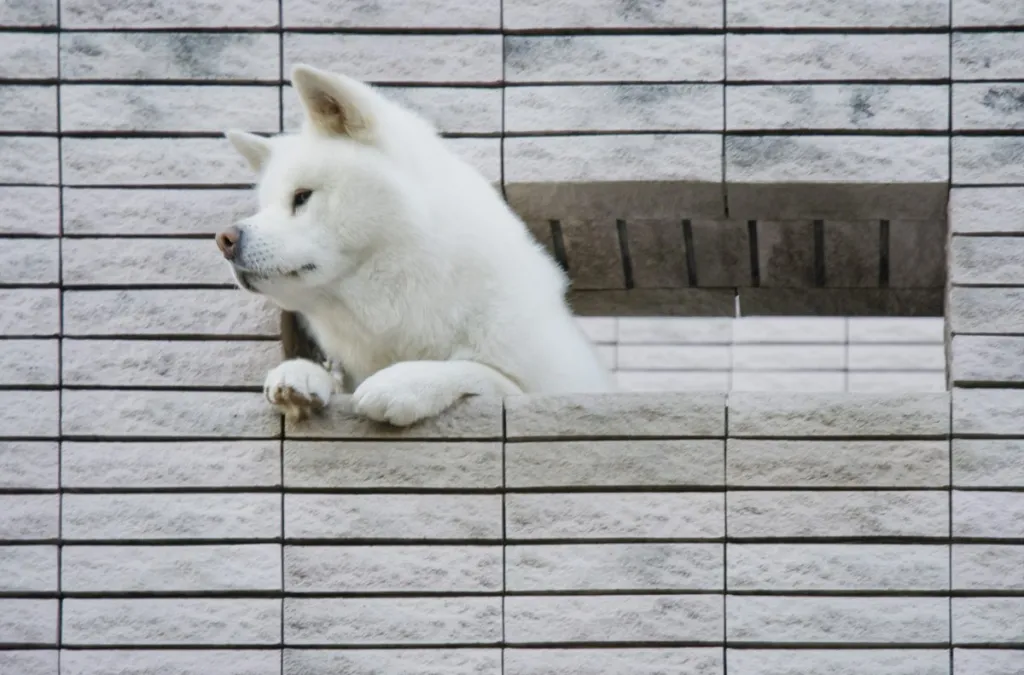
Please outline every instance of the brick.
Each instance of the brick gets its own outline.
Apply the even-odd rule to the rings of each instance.
[[[962,389],[956,388],[953,392],[953,433],[959,435],[1024,435],[1024,421],[1019,414],[1024,404],[1024,390],[1010,389]]]
[[[207,675],[213,671],[221,675],[281,675],[281,658],[279,650],[215,650],[211,649],[195,650],[164,650],[127,649],[123,650],[66,650],[61,655],[61,670],[64,675],[105,675],[113,672],[125,675],[154,675],[164,669],[178,675]]]
[[[444,540],[497,539],[502,536],[502,509],[500,495],[485,495],[287,494],[285,498],[285,536],[290,539],[402,539],[419,540],[440,539]]]
[[[61,98],[62,127],[64,131],[108,132],[113,131],[148,132],[219,132],[226,128],[240,128],[260,132],[277,132],[279,127],[279,93],[277,87],[98,85],[70,85],[62,87]]]
[[[95,386],[197,387],[261,387],[268,370],[280,362],[280,345],[267,341],[174,341],[76,340],[64,340],[62,356],[63,380],[64,384]]]
[[[212,238],[217,231],[257,211],[256,197],[252,191],[239,189],[226,190],[79,188],[64,188],[64,233],[74,235],[187,235],[207,234]]]
[[[543,0],[506,0],[503,4],[503,26],[507,30],[566,29],[614,29],[653,28],[675,29],[696,28],[721,28],[723,24],[722,17],[722,6],[720,0],[697,0],[685,6],[661,3],[638,5],[626,5],[609,0],[598,0],[587,3],[581,3],[570,0],[547,2]]]
[[[272,645],[280,642],[281,612],[281,599],[204,598],[84,599],[69,598],[63,601],[63,644],[87,646],[112,645]]]
[[[0,188],[0,235],[58,235],[60,227],[59,190],[54,187],[41,187],[9,186]]]
[[[904,545],[838,544],[782,545],[766,544],[738,545],[730,544],[728,548],[727,584],[730,591],[840,592],[878,592],[949,591],[949,548],[944,545]]]
[[[787,316],[809,314],[829,316],[873,316],[877,315],[942,316],[945,294],[943,288],[921,289],[905,289],[865,288],[842,289],[830,288],[784,289],[740,288],[738,292],[741,311],[746,315]]]
[[[0,489],[56,489],[58,472],[58,446],[56,442],[0,441]]]
[[[57,77],[58,36],[54,33],[7,32],[3,34],[3,38],[0,42],[0,78],[7,80],[34,79],[51,79]],[[4,11],[10,4],[5,3]]]
[[[483,177],[496,187],[502,180],[502,148],[503,140],[496,138],[453,138],[444,140],[444,144],[455,154],[483,175]]]
[[[723,79],[723,37],[704,35],[677,36],[645,35],[606,36],[582,35],[578,36],[509,36],[505,37],[506,77],[509,82],[580,82],[621,81],[636,82],[667,81],[715,82]]]
[[[952,439],[953,475],[954,485],[958,487],[1024,487],[1024,441],[1016,440],[974,439]]]
[[[625,85],[513,87],[506,90],[506,130],[510,133],[537,132],[616,131],[640,132],[645,131],[722,131],[723,90],[721,85],[702,84],[680,85],[658,85],[629,84]]]
[[[51,650],[7,650],[0,652],[0,672],[8,672],[20,675],[58,675],[58,652],[55,648]]]
[[[279,38],[277,34],[254,33],[218,33],[114,32],[92,33],[83,32],[63,34],[61,45],[61,77],[69,81],[84,80],[182,80],[275,82],[279,80]]]
[[[718,538],[724,535],[724,495],[708,493],[606,493],[596,500],[593,494],[510,494],[505,497],[507,538],[521,540],[571,539],[692,539]]]
[[[1014,0],[957,0],[953,4],[953,26],[960,27],[979,26],[983,27],[1024,25],[1024,9]]]
[[[890,273],[889,284],[890,288],[927,288],[944,287],[946,279],[946,224],[944,220],[928,221],[911,221],[895,220],[890,223],[889,238]]]
[[[1008,32],[972,32],[968,33],[954,33],[952,39],[952,75],[955,80],[977,80],[1016,79],[1024,78],[1024,67],[1021,62],[1024,58],[1024,37],[1020,33]]]
[[[299,675],[303,673],[346,673],[352,675],[372,675],[381,671],[399,673],[420,671],[424,675],[500,675],[502,668],[502,650],[495,648],[461,648],[453,649],[343,649],[284,649],[283,669],[284,675]]]
[[[287,0],[283,3],[284,23],[286,27],[320,28],[439,29],[499,29],[501,25],[501,2],[494,0],[468,5],[457,0],[431,0],[427,2],[415,2],[408,0],[383,4],[354,4],[339,0]]]
[[[854,675],[858,673],[870,673],[874,675],[950,675],[950,654],[948,649],[866,649],[844,650],[802,649],[793,650],[775,649],[747,649],[727,651],[730,675],[819,675],[824,672],[839,675]]]
[[[943,643],[949,639],[949,601],[945,598],[772,597],[744,596],[726,596],[727,637],[729,641],[784,644],[795,643],[878,644],[892,643],[909,644]]]
[[[777,436],[792,437],[815,436],[943,436],[949,433],[949,397],[945,394],[845,395],[795,393],[783,396],[763,394],[734,394],[729,397],[729,434],[736,436]]]
[[[947,138],[931,137],[812,136],[730,136],[725,140],[726,176],[730,182],[763,183],[794,182],[817,183],[934,183],[948,180],[949,142]]]
[[[787,345],[795,343],[836,343],[841,344],[846,341],[846,318],[824,317],[787,317],[783,318],[765,317],[746,317],[739,317],[733,321],[733,344],[770,344],[775,343]]]
[[[724,481],[723,465],[724,442],[720,440],[637,440],[633,441],[576,441],[515,443],[505,445],[505,485],[512,488],[547,487],[722,485]]]
[[[59,433],[59,394],[55,391],[21,390],[0,390],[0,437],[56,437]]]
[[[279,416],[257,393],[214,392],[137,391],[132,393],[116,390],[65,390],[62,405],[62,433],[67,436],[128,437],[193,437],[210,436],[269,437],[279,434]]]
[[[1024,182],[1024,165],[1024,140],[1014,135],[1002,136],[955,136],[952,140],[952,181],[957,184],[1020,183]]]
[[[5,136],[0,138],[0,152],[4,157],[4,162],[0,166],[0,182],[11,184],[44,184],[55,185],[58,181],[58,169],[59,155],[57,139],[52,137],[35,137]]]
[[[56,539],[58,535],[59,517],[59,497],[55,494],[0,494],[0,511],[4,516],[0,521],[0,541],[15,541]]]
[[[850,344],[849,349],[849,361],[848,366],[850,370],[897,371],[929,370],[940,371],[944,370],[946,359],[945,348],[942,344],[905,346],[887,345],[862,345]]]
[[[729,80],[798,80],[805,81],[855,79],[859,80],[872,79],[928,80],[948,77],[948,37],[944,35],[786,35],[730,34],[726,40],[727,62],[727,76]]]
[[[284,479],[286,487],[350,489],[496,489],[502,487],[502,445],[498,442],[407,442],[349,442],[344,444],[344,452],[339,454],[337,444],[319,441],[286,441],[284,452]]]
[[[954,658],[955,675],[1013,675],[1024,669],[1024,650],[1014,650],[996,649],[992,650],[974,649],[953,649]]]
[[[951,188],[949,200],[949,221],[951,231],[956,234],[972,234],[1017,233],[1024,232],[1024,187],[986,188]]]
[[[502,637],[502,600],[496,597],[454,597],[450,598],[382,598],[360,599],[332,598],[285,598],[284,639],[288,645],[319,644],[346,645],[402,644],[415,645],[440,644],[497,644]]]
[[[621,391],[636,393],[676,393],[684,391],[695,392],[726,392],[730,390],[729,382],[730,376],[729,372],[699,371],[618,371],[613,374]]]
[[[949,483],[949,441],[782,441],[729,439],[727,453],[727,478],[729,486],[758,487],[832,487],[836,488],[901,487],[946,487]]]
[[[727,345],[731,343],[735,322],[731,319],[723,318],[709,319],[685,317],[623,317],[618,320],[618,344],[722,344]]]
[[[320,68],[341,72],[358,79],[376,82],[411,83],[498,83],[502,78],[502,43],[499,35],[374,35],[286,34],[284,44],[284,66],[287,73],[295,63],[316,63]]]
[[[732,350],[732,365],[733,369],[754,370],[842,370],[846,365],[846,348],[842,345],[762,345],[736,345]]]
[[[75,593],[151,593],[176,592],[281,591],[281,547],[277,544],[255,545],[171,546],[64,546],[62,553],[61,569],[62,591]]]
[[[621,245],[615,223],[609,219],[589,220],[568,219],[561,221],[565,255],[572,287],[583,290],[596,289],[625,289],[624,268],[621,253]]]
[[[727,23],[729,27],[758,28],[860,28],[875,27],[882,28],[943,27],[949,25],[949,10],[950,0],[913,0],[894,7],[885,0],[872,0],[849,4],[838,4],[825,0],[733,0],[727,7]]]
[[[565,597],[506,597],[505,602],[505,639],[510,643],[535,643],[656,642],[682,641],[687,642],[720,642],[724,636],[722,597],[709,595],[677,596],[619,596]]]
[[[617,363],[619,369],[652,370],[727,370],[731,367],[731,349],[724,345],[618,345],[617,352]]]
[[[57,637],[58,606],[59,601],[55,599],[30,599],[0,598],[0,643],[19,645],[56,645]]]
[[[937,370],[932,372],[912,371],[895,371],[878,373],[866,372],[852,372],[848,373],[847,391],[853,393],[933,392],[937,393],[947,391],[947,385],[945,371]]]
[[[728,501],[728,519],[729,537],[780,537],[945,537],[949,530],[949,511],[948,494],[942,491],[888,492],[732,492]]]
[[[1016,545],[954,545],[952,550],[953,572],[952,581],[954,590],[987,591],[1017,591],[1024,590],[1024,546]]]
[[[642,591],[676,591],[721,590],[723,586],[722,571],[724,549],[721,544],[602,544],[586,545],[509,546],[506,550],[506,585],[509,592]]]
[[[440,415],[404,428],[373,422],[357,415],[353,412],[351,396],[339,396],[332,399],[331,404],[323,414],[297,424],[288,422],[286,426],[286,436],[291,439],[396,440],[442,439],[451,440],[497,440],[503,437],[502,414],[502,398],[488,396],[476,396],[464,398]]]
[[[102,540],[160,540],[269,539],[281,537],[281,497],[276,494],[230,493],[218,494],[178,493],[174,494],[65,494],[63,500],[62,518],[63,522],[62,535],[68,541]]]
[[[664,436],[723,436],[725,429],[725,400],[720,394],[653,394],[585,395],[538,395],[509,397],[505,399],[507,434],[508,439],[521,439],[574,436],[594,437],[607,436],[628,436],[638,438]]]
[[[951,374],[954,382],[959,384],[983,382],[988,383],[1009,383],[1024,382],[1024,338],[1005,336],[990,336],[956,335],[952,340]]]
[[[157,490],[173,488],[184,489],[258,487],[275,487],[280,485],[280,441],[165,442],[128,442],[106,443],[64,441],[62,448],[61,481],[64,488],[124,488]]]
[[[6,238],[0,256],[0,284],[12,285],[56,284],[59,279],[59,242],[55,239],[25,238]]]
[[[845,391],[845,375],[842,371],[832,372],[787,371],[732,371],[730,390],[734,392],[816,392],[820,393]]]
[[[249,183],[253,177],[239,154],[221,139],[193,138],[68,138],[63,142],[64,182],[69,185],[168,185],[199,184],[216,185]]]
[[[0,546],[0,593],[56,593],[58,586],[57,546]]]
[[[1021,119],[1021,100],[1024,100],[1024,85],[1012,83],[953,83],[953,130],[1017,130],[1024,129],[1024,123]]]
[[[1024,538],[1024,493],[1012,492],[979,492],[958,490],[953,492],[952,533],[954,537],[1003,539]]]
[[[634,288],[662,289],[667,288],[682,288],[689,285],[688,266],[686,256],[686,244],[681,222],[677,220],[639,218],[630,220],[626,225],[626,241],[630,256]]]
[[[0,10],[0,25],[9,26],[55,26],[57,22],[57,10],[58,0],[22,0],[24,1],[6,3]],[[33,671],[30,675],[36,675]]]
[[[57,385],[59,380],[58,345],[57,340],[0,340],[0,384],[7,386],[26,386]]]
[[[761,221],[757,223],[757,239],[760,279],[760,285],[764,287],[806,287],[815,285],[815,276],[814,225],[812,221],[803,220],[799,221]]]
[[[1017,597],[995,598],[958,598],[952,598],[952,642],[957,645],[977,644],[981,645],[1018,644],[1024,641],[1024,598]]]
[[[2,85],[0,91],[0,130],[16,132],[57,132],[57,98],[55,86]]]
[[[278,315],[262,297],[235,290],[213,290],[131,290],[109,291],[67,291],[64,295],[64,329],[67,336],[130,336],[187,335],[276,336],[278,331]],[[109,311],[111,307],[119,308],[116,314]]]
[[[850,343],[942,343],[944,339],[944,323],[941,318],[931,317],[888,317],[882,318],[852,317],[848,320],[849,339]]]
[[[1024,285],[1024,273],[1020,269],[1024,262],[1024,243],[1019,237],[972,237],[954,236],[951,241],[950,282],[959,285]]]
[[[244,12],[240,12],[238,7],[220,3],[215,0],[134,0],[127,2],[120,0],[62,0],[61,24],[63,28],[87,29],[132,28],[220,28],[235,27],[246,28],[273,27],[278,24],[278,4],[273,0],[258,0],[246,4]]]
[[[949,305],[947,313],[951,331],[955,333],[1024,333],[1024,290],[1011,288],[974,288],[952,287],[949,292]]]
[[[752,276],[749,249],[749,230],[748,223],[737,220],[715,221],[702,219],[691,222],[693,248],[695,260],[694,273],[697,286],[707,287],[748,286],[752,284]]]
[[[576,673],[583,675],[657,675],[670,672],[698,675],[719,675],[724,672],[723,653],[722,648],[639,648],[632,647],[619,649],[608,648],[592,649],[519,649],[511,648],[504,651],[504,672],[508,675],[549,675],[553,673]]]
[[[880,223],[876,221],[843,221],[831,220],[823,223],[823,254],[825,286],[836,288],[876,288],[880,283]]]
[[[468,593],[497,592],[503,590],[503,552],[500,546],[286,546],[285,551],[285,589],[291,593]]]

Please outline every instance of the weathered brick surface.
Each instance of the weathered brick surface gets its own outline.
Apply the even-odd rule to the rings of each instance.
[[[58,446],[57,442],[41,441],[43,442],[0,440],[0,489],[56,489],[59,471]]]
[[[986,598],[975,598],[952,598],[952,637],[954,645],[1018,645],[1024,641],[1024,597]]]
[[[853,675],[857,673],[871,673],[875,675],[951,675],[949,649],[922,649],[904,650],[895,649],[882,649],[829,650],[825,649],[739,649],[727,650],[730,675],[818,675],[822,673],[834,673],[838,675]]]
[[[57,641],[58,600],[54,599],[36,599],[0,598],[0,643],[29,646],[55,646]]]
[[[24,545],[20,546],[0,546],[0,592],[9,593],[30,593],[53,592],[57,590],[59,573],[57,547],[50,545]]]
[[[209,27],[213,28],[230,27],[248,28],[277,26],[278,20],[278,3],[271,0],[258,0],[246,4],[244,12],[238,11],[237,7],[212,0],[189,0],[185,2],[174,0],[141,1],[123,2],[115,0],[62,0],[61,26],[69,28],[109,29],[114,28],[190,28]]]
[[[545,675],[552,672],[564,673],[603,673],[607,675],[655,675],[666,672],[684,672],[696,675],[718,675],[723,672],[723,650],[719,648],[627,648],[571,649],[515,648],[506,650],[504,657],[505,672],[509,675]]]
[[[100,675],[111,672],[123,672],[142,675],[168,670],[178,675],[206,675],[211,672],[227,675],[280,675],[281,657],[277,650],[259,649],[205,649],[197,650],[175,649],[92,649],[83,651],[65,650],[61,655],[61,673],[73,675]]]
[[[339,650],[333,649],[285,649],[283,660],[284,674],[297,675],[301,673],[324,673],[343,672],[355,675],[371,675],[382,670],[386,672],[420,672],[450,675],[500,675],[502,671],[502,650],[498,648],[485,648],[473,647],[453,649],[443,648],[412,648],[404,649],[385,649],[359,648]]]
[[[18,650],[0,651],[0,669],[21,675],[58,675],[58,653],[56,649],[51,650]]]

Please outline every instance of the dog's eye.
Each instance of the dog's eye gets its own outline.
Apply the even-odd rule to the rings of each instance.
[[[312,194],[312,190],[303,189],[296,190],[293,196],[293,201],[292,205],[293,211],[295,211],[306,203]]]

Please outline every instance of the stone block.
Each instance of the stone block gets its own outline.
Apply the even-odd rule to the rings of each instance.
[[[289,598],[284,600],[284,640],[288,645],[390,645],[398,643],[411,645],[448,644],[498,644],[502,639],[502,599],[497,597],[403,598]]]
[[[425,675],[500,675],[502,671],[502,648],[470,648],[462,647],[453,649],[436,648],[418,649],[308,649],[285,649],[283,657],[283,675],[346,673],[350,675],[372,675],[381,671],[391,673],[419,672]]]
[[[26,136],[2,136],[0,140],[0,155],[4,156],[4,161],[0,166],[0,182],[13,185],[26,184],[37,184],[56,185],[58,181],[58,164],[60,160],[56,137]]]
[[[944,369],[929,372],[925,371],[856,372],[848,372],[847,377],[847,391],[853,393],[934,392],[944,392],[948,390]]]
[[[842,344],[846,343],[846,319],[830,317],[795,317],[775,318],[742,316],[732,320],[733,345],[758,344],[773,344],[790,345],[795,343]]]
[[[389,30],[404,29],[500,29],[502,25],[501,2],[496,0],[467,4],[458,0],[431,0],[427,2],[408,0],[378,4],[373,3],[355,4],[341,0],[286,0],[282,3],[284,26],[291,28],[381,29]]]
[[[726,471],[729,487],[874,488],[905,487],[947,487],[949,483],[949,441],[786,441],[730,439],[728,443]]]
[[[751,183],[736,183],[727,166],[729,212],[732,217],[747,219],[818,219],[837,221],[902,218],[913,219],[943,218],[946,211],[949,180],[915,179],[908,183],[895,176],[887,182],[875,183],[880,163],[890,162],[902,152],[920,152],[904,149],[888,154],[883,150],[870,150],[863,159],[851,158],[849,168],[831,169],[836,158],[845,163],[844,155],[850,154],[850,148],[843,149],[822,147],[820,153],[812,147],[792,153],[776,146],[773,141],[765,141],[767,148],[753,151],[762,159],[741,159],[740,162],[768,165],[779,162],[796,165],[803,161],[811,166],[821,165],[823,172],[831,173],[859,171],[855,165],[862,161],[875,163],[859,177],[837,179],[833,182],[816,182],[813,175],[795,182],[779,177],[783,184],[773,184],[772,169],[766,169]],[[948,176],[948,170],[939,167],[940,161],[948,163],[948,148],[942,148],[929,163],[933,168],[926,168],[916,159],[911,159],[914,173]],[[787,158],[788,154],[798,155],[791,161]],[[869,139],[868,144],[875,145],[875,139],[861,137]],[[800,169],[792,168],[793,174],[799,175]],[[814,137],[796,137],[802,141]],[[811,145],[824,145],[816,140]],[[853,140],[846,137],[844,145]]]
[[[889,225],[889,286],[893,288],[935,288],[944,287],[946,280],[946,252],[947,228],[944,220],[926,221],[893,220]]]
[[[948,598],[878,597],[796,597],[726,596],[727,640],[738,642],[789,644],[793,643],[866,644],[944,644],[949,638],[949,602]]]
[[[546,222],[566,218],[606,218],[611,214],[628,222],[639,219],[676,220],[682,212],[697,217],[722,218],[725,214],[721,172],[720,139],[708,137],[693,143],[679,141],[693,136],[663,136],[660,150],[638,136],[626,142],[616,141],[625,137],[595,136],[579,136],[569,139],[561,137],[511,138],[504,139],[506,180],[504,191],[509,204],[524,220]],[[644,180],[645,171],[672,172],[683,178],[669,180]],[[536,172],[545,172],[548,180],[537,180]],[[674,145],[689,145],[676,153],[671,150]],[[518,172],[519,182],[510,177],[509,171]],[[663,162],[653,153],[668,154]],[[647,154],[647,160],[632,157]],[[656,311],[641,316],[657,316]],[[616,166],[628,157],[626,165]]]
[[[695,262],[693,273],[697,285],[703,287],[731,287],[752,285],[752,276],[749,231],[748,223],[740,220],[701,220],[691,221],[693,254]]]
[[[1024,79],[1024,34],[1016,32],[956,32],[952,38],[952,76],[954,80],[1001,80]]]
[[[750,345],[735,345],[732,350],[732,368],[739,370],[843,370],[846,365],[846,348],[842,345],[785,345],[754,344]]]
[[[58,235],[60,227],[59,189],[55,187],[0,186],[0,235]]]
[[[437,539],[441,540],[500,539],[502,535],[502,501],[500,495],[450,495],[426,494],[412,495],[366,494],[300,494],[290,493],[285,495],[285,536],[289,539],[424,540]]]
[[[456,138],[445,140],[445,144],[458,156],[468,163],[482,175],[493,187],[499,187],[502,179],[502,146],[505,140],[496,138]]]
[[[281,675],[281,655],[279,650],[261,649],[241,649],[235,650],[213,649],[192,650],[180,649],[167,650],[125,649],[115,650],[105,649],[101,650],[65,650],[61,655],[61,670],[64,675],[106,675],[113,672],[125,675],[155,675],[162,670],[168,670],[175,675],[208,675],[213,672],[222,675]]]
[[[173,391],[70,390],[64,392],[62,403],[61,431],[64,436],[117,438],[121,437],[174,438],[225,436],[244,438],[277,436],[280,428],[279,416],[259,394],[222,391],[196,391],[185,394]]]
[[[677,393],[682,391],[699,392],[726,392],[730,390],[729,380],[731,374],[727,371],[619,371],[613,374],[621,391],[635,393],[646,392]]]
[[[727,90],[726,129],[730,131],[783,130],[824,130],[889,131],[894,129],[946,131],[948,127],[949,87],[935,85],[846,84],[780,84],[773,85],[729,86]]]
[[[1024,25],[1024,9],[1014,0],[956,0],[953,4],[952,13],[953,27],[974,27],[1015,26]]]
[[[850,370],[883,371],[940,371],[944,369],[946,357],[944,345],[906,345],[850,344],[849,349],[849,361],[848,366]]]
[[[969,491],[955,490],[953,494],[952,533],[954,537],[966,538],[1007,539],[1024,539],[1024,493],[997,491]]]
[[[129,290],[107,291],[68,291],[64,293],[64,331],[67,336],[207,336],[218,335],[265,337],[276,336],[279,328],[278,314],[265,299],[233,289],[218,290]],[[118,307],[117,313],[109,312],[110,307]]]
[[[70,239],[62,243],[62,274],[65,287],[81,285],[93,286],[170,285],[234,285],[229,268],[212,240],[180,239],[135,239],[104,238],[100,239]]]
[[[512,648],[504,650],[504,672],[508,675],[549,675],[553,673],[587,675],[661,675],[668,672],[692,675],[721,675],[724,671],[723,649],[719,648],[631,648],[569,649],[520,649]]]
[[[242,6],[210,0],[136,0],[125,2],[118,0],[61,0],[61,24],[62,28],[85,29],[156,29],[179,28],[257,28],[276,27],[278,23],[278,4],[272,0],[255,0]]]
[[[63,497],[62,520],[62,535],[66,541],[115,540],[232,540],[275,539],[281,537],[281,496],[277,494],[237,493],[168,493],[164,494],[67,494]]]
[[[794,288],[812,287],[816,285],[816,275],[814,225],[813,221],[759,221],[757,225],[757,249],[759,276],[759,285],[763,287],[787,287]]]
[[[949,203],[949,221],[951,231],[955,234],[978,234],[1019,233],[1024,232],[1024,187],[988,188],[955,187],[950,190]]]
[[[1024,338],[1007,336],[956,335],[952,339],[952,354],[950,365],[952,379],[956,384],[997,383],[1013,383],[1024,382]]]
[[[730,675],[820,675],[825,672],[834,675],[857,675],[869,673],[873,675],[951,675],[949,649],[839,649],[833,650],[800,648],[795,650],[773,649],[736,649],[727,651]]]
[[[927,289],[874,289],[870,288],[836,289],[827,288],[795,289],[740,288],[738,291],[740,310],[743,315],[783,316],[806,315],[851,317],[862,316],[914,316],[939,317],[943,316],[945,290],[941,288]]]
[[[728,370],[731,366],[731,349],[725,345],[687,345],[645,344],[643,345],[618,345],[617,350],[617,363],[619,369],[650,370]]]
[[[55,79],[57,74],[58,35],[54,33],[6,32],[0,46],[0,79],[9,80]],[[6,3],[2,11],[6,11],[10,4]]]
[[[878,221],[852,221],[831,220],[823,222],[823,254],[825,285],[831,288],[873,288],[879,286],[880,276],[880,225]]]
[[[974,288],[954,287],[949,290],[949,300],[948,319],[952,333],[1024,333],[1024,289],[1006,288]]]
[[[1024,545],[965,545],[959,544],[952,547],[953,574],[952,579],[953,589],[961,591],[984,591],[995,592],[1024,590]]]
[[[1015,83],[991,83],[953,83],[953,129],[974,131],[983,130],[1024,130],[1024,85]]]
[[[584,4],[574,0],[560,0],[556,2],[548,2],[544,0],[506,0],[503,4],[503,25],[506,30],[520,31],[566,29],[656,29],[721,28],[723,24],[722,0],[697,0],[684,6],[662,3],[623,4],[614,0],[593,0]]]
[[[199,138],[68,138],[63,142],[64,182],[68,185],[198,185],[248,184],[254,179],[251,172],[240,155],[221,139]]]
[[[729,544],[728,549],[727,585],[730,591],[765,591],[811,593],[898,592],[949,591],[949,548],[945,545],[800,544],[763,544],[741,545]]]
[[[569,304],[577,316],[589,316],[648,317],[652,316],[687,317],[715,317],[734,316],[736,311],[735,292],[731,289],[635,289],[629,290],[610,290],[570,291],[568,295]]]
[[[0,251],[0,285],[28,285],[57,284],[60,276],[59,265],[60,252],[58,240],[47,238],[5,238],[3,247]]]
[[[952,446],[953,482],[956,487],[1024,488],[1024,440],[978,439],[953,439]]]
[[[0,592],[7,594],[27,593],[56,593],[58,589],[58,559],[56,546],[6,546],[0,545]]]
[[[468,593],[499,592],[503,590],[503,552],[500,546],[288,546],[284,550],[285,568],[285,590],[291,593]]]
[[[1024,597],[987,598],[957,597],[952,599],[952,640],[955,645],[1019,645],[1024,639]]]
[[[949,0],[912,0],[894,7],[886,0],[870,0],[849,4],[838,4],[828,0],[733,0],[727,7],[727,24],[729,28],[780,28],[784,29],[847,28],[857,29],[868,28],[928,28],[949,26]]]
[[[278,82],[280,75],[279,64],[280,52],[278,35],[273,33],[227,33],[205,32],[201,33],[167,32],[75,32],[62,35],[60,57],[61,77],[67,81],[86,80],[186,80],[264,82]]]
[[[908,343],[923,344],[944,342],[944,323],[942,318],[920,317],[880,317],[876,318],[857,317],[848,319],[849,343],[853,344],[858,343],[882,343],[895,344]]]
[[[585,540],[628,539],[717,539],[725,534],[724,494],[695,493],[605,493],[597,500],[593,494],[510,494],[505,497],[506,517],[506,534],[509,539],[520,540],[580,539]]]
[[[267,371],[281,361],[279,344],[268,341],[210,341],[88,340],[66,339],[63,344],[62,359],[64,384],[83,386],[211,387],[261,387]]]
[[[609,219],[589,220],[567,219],[560,222],[563,239],[565,256],[572,287],[581,290],[604,289],[625,289],[624,267],[621,244],[615,222]]]
[[[502,79],[502,36],[490,34],[392,34],[384,35],[291,33],[284,36],[284,67],[287,74],[296,63],[315,63],[320,68],[344,73],[358,79],[381,83],[499,83]]]
[[[0,652],[0,672],[8,672],[20,675],[58,675],[58,651],[54,649],[35,649],[33,650],[7,650]],[[74,675],[82,675],[78,673]]]
[[[618,334],[617,341],[620,345],[633,344],[667,344],[671,345],[690,344],[705,344],[728,345],[732,343],[734,326],[741,322],[723,318],[709,319],[685,317],[646,317],[642,318],[619,318],[618,323]]]
[[[281,625],[281,599],[257,598],[157,598],[90,599],[68,598],[63,601],[62,622],[63,645],[70,646],[130,645],[176,646],[181,645],[239,645],[261,646],[279,644]]]
[[[820,393],[845,391],[845,374],[841,371],[830,372],[826,371],[802,371],[785,370],[781,371],[732,371],[730,392],[816,392]]]
[[[949,530],[949,493],[942,491],[884,492],[797,492],[758,492],[731,492],[728,502],[728,535],[737,538],[789,538],[804,537],[827,538],[843,537],[874,538],[910,537],[946,537]]]
[[[57,132],[56,86],[0,85],[0,131],[11,132]]]
[[[0,523],[0,540],[5,541],[48,540],[57,538],[59,525],[59,497],[55,494],[0,494],[0,511],[4,516]]]
[[[0,643],[22,646],[55,646],[57,642],[58,628],[58,609],[59,601],[55,599],[36,599],[2,598],[0,602]]]
[[[286,441],[284,451],[284,482],[287,487],[347,489],[499,489],[502,485],[503,459],[501,442],[346,442],[340,451],[337,443],[318,441]]]
[[[792,80],[808,81],[849,79],[854,80],[934,80],[949,77],[948,36],[936,34],[873,35],[825,34],[730,34],[726,39],[727,77],[730,81],[754,80],[759,81]]]
[[[729,432],[731,436],[773,436],[790,437],[819,436],[946,436],[949,431],[949,398],[947,394],[932,394],[867,395],[795,394],[783,396],[760,394],[736,394],[729,397]]]
[[[249,545],[171,546],[63,546],[61,562],[62,591],[72,593],[202,593],[280,591],[282,587],[281,548],[279,544]]]
[[[13,386],[57,386],[59,379],[58,340],[8,340],[0,341],[0,384],[6,387]]]
[[[552,437],[577,436],[581,437],[626,436],[637,438],[650,437],[698,437],[725,436],[725,401],[722,395],[707,394],[646,395],[642,394],[578,395],[550,395],[513,396],[505,398],[507,438],[525,440]]]
[[[577,35],[573,36],[506,36],[505,41],[505,76],[510,83],[556,82],[664,82],[668,81],[717,82],[722,80],[724,72],[723,37],[713,35],[670,36],[666,35]]]
[[[58,0],[21,0],[21,1],[6,3],[0,10],[0,25],[11,27],[42,27],[57,26],[57,13]],[[29,675],[36,675],[35,670]]]
[[[0,390],[0,437],[57,437],[59,433],[59,393],[55,391],[23,390]]]
[[[950,281],[958,285],[1024,285],[1024,239],[1016,237],[973,237],[953,236],[951,242]]]
[[[114,443],[65,441],[62,446],[61,478],[63,487],[81,489],[124,488],[156,490],[176,488],[181,489],[237,488],[249,487],[267,488],[280,486],[280,441],[144,442],[118,442]]]
[[[634,288],[662,289],[667,288],[681,288],[689,286],[689,274],[686,253],[685,237],[681,221],[675,220],[639,218],[621,222],[626,224],[626,243],[629,253]]]
[[[954,136],[952,140],[952,179],[954,183],[966,185],[977,184],[1024,183],[1024,138],[1018,135],[1006,135],[1002,136]]]
[[[58,465],[58,446],[56,442],[0,441],[0,489],[57,489]]]
[[[220,190],[158,189],[64,188],[64,233],[74,235],[206,235],[212,239],[216,232],[257,211],[257,201],[254,192],[246,189]]]
[[[220,132],[231,127],[260,132],[277,132],[279,127],[279,93],[277,87],[212,86],[83,85],[69,85],[61,88],[61,121],[64,132]]]
[[[619,595],[613,596],[539,597],[506,597],[505,602],[505,640],[510,643],[625,643],[690,642],[714,643],[723,641],[724,623],[722,597],[717,595],[666,596],[652,595],[636,596]]]
[[[723,590],[722,568],[724,560],[724,547],[720,544],[601,544],[585,545],[508,546],[506,550],[505,583],[509,592],[553,592],[692,591]]]
[[[953,649],[953,655],[954,671],[955,675],[1014,675],[1024,670],[1024,650],[988,649]]]
[[[1019,413],[1024,407],[1024,390],[1014,389],[965,389],[955,388],[953,392],[953,434],[970,436],[1024,435],[1024,419]]]

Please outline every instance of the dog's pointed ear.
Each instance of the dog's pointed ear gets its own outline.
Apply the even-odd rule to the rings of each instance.
[[[246,160],[251,167],[258,173],[269,156],[271,148],[268,140],[254,134],[238,130],[229,130],[224,134],[234,147]]]
[[[292,83],[306,112],[307,120],[318,130],[329,135],[346,136],[362,142],[371,142],[374,137],[374,107],[376,96],[369,86],[351,78],[323,71],[300,63],[294,67],[291,74]]]

